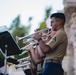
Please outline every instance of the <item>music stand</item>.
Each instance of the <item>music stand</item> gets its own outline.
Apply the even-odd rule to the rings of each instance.
[[[6,26],[1,26],[0,29],[0,48],[5,55],[5,70],[6,68],[5,75],[6,75],[7,67],[7,56],[9,56],[19,54],[22,52],[16,43],[14,39],[8,30]]]

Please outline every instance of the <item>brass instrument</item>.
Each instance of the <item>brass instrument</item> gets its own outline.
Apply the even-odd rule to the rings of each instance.
[[[37,45],[38,44],[34,42],[34,38],[30,38],[27,40],[30,40],[24,43],[28,44],[28,42],[30,46],[31,44],[32,45],[34,49]],[[40,32],[47,30],[47,33],[45,35],[41,35],[44,36],[48,35],[48,34],[51,29],[46,28],[46,29],[41,30],[33,34],[31,35],[33,35]],[[18,55],[21,55],[25,53],[29,51],[26,50],[26,48],[28,45],[25,46],[21,48],[22,52],[22,53]],[[23,39],[23,37],[21,38],[22,37],[18,38],[19,41]],[[29,36],[31,36],[30,34]],[[24,35],[24,37],[25,37],[25,36]]]
[[[22,58],[18,60],[19,63],[23,63],[23,62],[28,60],[30,57],[29,55],[28,57]]]
[[[16,36],[16,39],[17,43],[22,40],[25,39],[33,38],[34,35],[38,33],[43,32],[47,30],[49,31],[47,32],[51,31],[51,27],[50,29],[48,28],[44,28],[46,29],[43,29],[34,33],[33,34],[21,37]]]
[[[33,40],[32,37],[33,39],[34,34],[46,31],[47,29],[48,31],[48,33],[46,35],[42,35],[42,36],[46,36],[48,34],[51,29],[45,28],[45,29],[38,31],[35,33],[27,36],[21,37],[17,37],[16,35],[16,40],[17,42],[22,40],[26,38],[26,39],[30,39],[30,38],[32,39],[28,41],[29,42],[24,42],[26,43],[30,43],[32,44],[28,44],[31,45],[35,48],[37,45],[38,44],[34,42],[34,38]],[[27,57],[20,59],[17,61],[21,64],[16,65],[16,67],[21,67],[25,66],[30,65],[30,63],[27,59],[30,57]],[[20,55],[24,54],[24,53],[28,52],[26,49],[26,48],[28,45],[26,45],[26,46],[21,48],[22,52]]]
[[[17,65],[15,65],[16,68],[20,68],[21,66],[21,69],[24,65],[26,67],[30,65],[30,62],[29,61],[25,61],[25,62],[21,64],[21,63]]]
[[[14,66],[17,68],[21,68],[20,67],[24,69],[30,69],[29,64],[30,66],[30,61],[27,60],[31,57],[29,56],[18,60],[19,64]]]
[[[34,42],[21,48],[22,53],[18,55],[21,55],[28,52],[26,49],[27,46],[32,45],[34,49],[35,47],[36,49],[37,43]]]

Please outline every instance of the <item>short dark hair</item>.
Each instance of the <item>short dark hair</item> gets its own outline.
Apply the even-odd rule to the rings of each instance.
[[[50,18],[54,17],[58,19],[62,19],[63,20],[63,24],[65,24],[66,19],[64,13],[53,13],[50,17]]]

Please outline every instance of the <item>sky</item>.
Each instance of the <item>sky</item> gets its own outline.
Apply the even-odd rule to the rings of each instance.
[[[63,0],[0,0],[0,26],[2,26],[6,25],[8,29],[10,25],[15,18],[19,15],[20,15],[21,24],[26,25],[28,25],[28,21],[29,17],[33,17],[32,23],[31,21],[32,26],[31,30],[33,31],[38,27],[39,23],[43,21],[45,13],[46,6],[47,7],[52,7],[52,13],[55,12],[57,12],[57,10],[63,10]],[[48,19],[47,22],[49,22],[48,25],[49,27],[49,23],[50,23]]]

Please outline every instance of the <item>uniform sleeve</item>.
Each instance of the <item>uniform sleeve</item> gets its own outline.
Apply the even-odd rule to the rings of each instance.
[[[59,34],[55,34],[51,39],[49,45],[52,49],[52,50],[56,48],[56,46],[57,48],[59,44],[63,42],[62,41],[64,37],[65,36],[61,33],[57,33]]]

